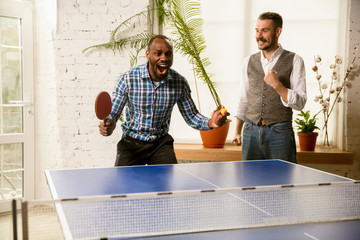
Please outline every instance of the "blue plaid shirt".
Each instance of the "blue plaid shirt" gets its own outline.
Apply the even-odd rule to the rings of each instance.
[[[208,123],[209,118],[204,116],[199,113],[191,97],[191,91],[186,79],[179,74],[174,70],[170,69],[167,79],[161,81],[157,86],[153,84],[148,71],[148,63],[135,67],[122,75],[118,79],[112,94],[112,111],[110,116],[116,123],[126,105],[126,120],[121,126],[124,134],[137,139],[150,142],[162,137],[168,133],[172,111],[175,104],[177,103],[179,109],[184,119],[188,125],[196,129],[203,130],[209,130]]]

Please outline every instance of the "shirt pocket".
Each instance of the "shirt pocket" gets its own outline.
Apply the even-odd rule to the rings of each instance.
[[[166,88],[162,90],[157,92],[156,93],[154,104],[155,104],[157,111],[162,114],[171,114],[172,109],[179,99],[181,95],[181,91],[178,89],[170,89]]]

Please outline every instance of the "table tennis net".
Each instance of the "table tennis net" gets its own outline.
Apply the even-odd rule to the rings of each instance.
[[[38,206],[47,206],[50,211],[57,212],[65,239],[86,239],[120,237],[128,238],[210,231],[274,226],[320,222],[325,222],[360,219],[360,183],[356,182],[321,184],[294,186],[268,186],[252,188],[242,188],[172,192],[151,193],[88,197],[76,199],[61,199],[45,201],[25,201],[27,214],[25,221],[30,240],[38,226],[36,222],[32,220],[32,215],[36,215],[37,209],[42,209]]]

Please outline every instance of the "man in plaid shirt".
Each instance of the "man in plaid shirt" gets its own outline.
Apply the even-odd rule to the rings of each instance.
[[[222,126],[226,120],[226,116],[221,115],[220,110],[214,112],[211,118],[205,117],[199,113],[191,97],[191,93],[189,85],[186,79],[174,70],[170,68],[173,62],[173,48],[171,43],[168,38],[162,35],[157,35],[150,40],[146,51],[147,63],[133,68],[119,77],[114,89],[112,96],[113,105],[111,114],[106,121],[101,121],[99,127],[100,133],[104,136],[110,136],[116,127],[116,123],[126,105],[126,120],[121,124],[123,135],[117,146],[117,153],[115,166],[144,165],[147,164],[173,164],[177,162],[173,146],[174,139],[168,134],[172,110],[175,104],[177,104],[182,115],[187,124],[196,129],[201,130],[208,130]]]

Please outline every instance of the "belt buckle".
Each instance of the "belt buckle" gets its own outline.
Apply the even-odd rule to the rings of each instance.
[[[264,120],[262,118],[261,120],[261,125],[264,126],[266,125]]]

